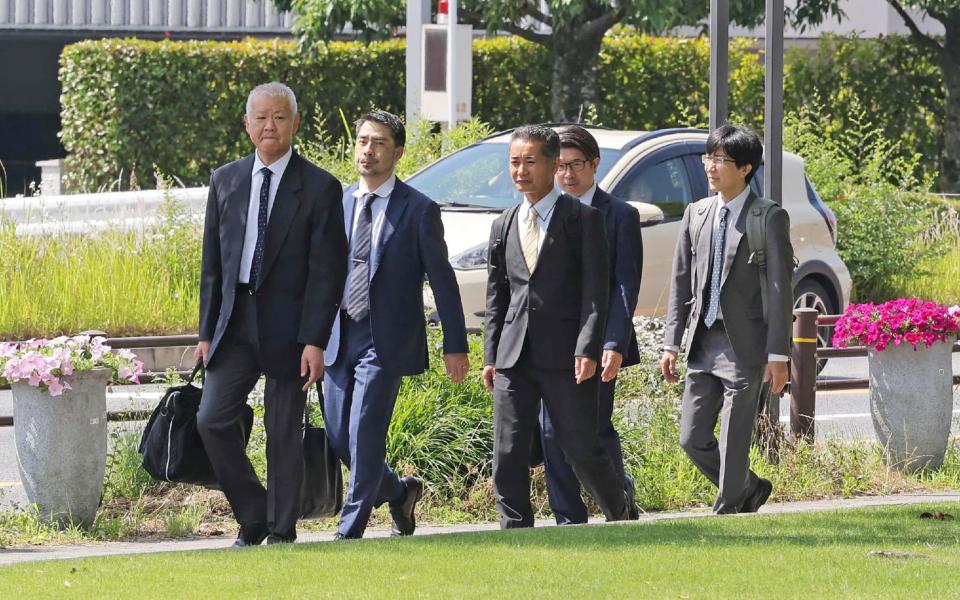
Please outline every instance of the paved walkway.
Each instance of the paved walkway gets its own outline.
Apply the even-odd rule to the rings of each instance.
[[[179,551],[212,550],[228,548],[233,542],[233,537],[219,536],[177,540],[133,542],[112,542],[64,546],[37,546],[0,548],[0,566],[26,562],[107,556]],[[878,506],[901,505],[937,502],[960,502],[960,493],[943,493],[939,494],[910,494],[769,504],[763,507],[758,514],[763,515],[837,510]],[[443,526],[424,526],[417,529],[417,536],[490,531],[499,529],[496,523]],[[671,519],[711,517],[711,513],[706,509],[681,512],[650,513],[641,516],[640,522],[655,522]],[[308,532],[299,534],[298,543],[328,542],[332,540],[333,531],[320,533]],[[366,538],[384,538],[389,536],[389,530],[385,529],[367,530]],[[553,520],[537,520],[536,527],[554,526]],[[620,524],[604,525],[599,521],[590,525],[605,526],[619,526]],[[744,514],[733,518],[750,518],[754,515]]]

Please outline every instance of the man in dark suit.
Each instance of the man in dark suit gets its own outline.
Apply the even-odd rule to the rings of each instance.
[[[749,470],[749,449],[764,381],[778,394],[787,382],[793,298],[792,291],[793,259],[788,212],[770,201],[756,196],[747,185],[761,163],[763,151],[759,136],[743,126],[723,125],[709,134],[703,163],[713,195],[688,206],[684,213],[674,259],[661,368],[666,381],[677,381],[676,358],[685,330],[688,369],[682,403],[680,443],[697,467],[719,490],[713,511],[719,514],[757,511],[768,499],[773,485]],[[766,209],[765,257],[752,256],[746,233],[750,211]],[[758,265],[764,257],[766,263],[766,290]],[[713,434],[719,417],[721,422],[720,441]]]
[[[549,409],[560,446],[580,480],[600,506],[608,520],[621,520],[629,516],[623,482],[601,444],[597,432],[597,362],[600,356],[607,310],[609,283],[607,249],[601,213],[554,188],[560,148],[558,133],[545,126],[524,126],[513,131],[509,148],[509,169],[516,188],[525,196],[519,205],[504,212],[492,225],[489,251],[483,380],[494,396],[494,491],[502,528],[531,527],[534,519],[529,490],[529,448],[537,421],[541,398]]]
[[[325,418],[329,439],[338,456],[351,470],[347,497],[341,513],[336,540],[362,537],[372,509],[386,502],[390,506],[394,535],[411,535],[415,530],[415,506],[423,492],[423,481],[415,477],[400,478],[385,462],[386,436],[403,375],[421,374],[428,367],[422,284],[426,275],[434,294],[443,328],[443,347],[446,372],[455,383],[461,382],[468,372],[467,345],[462,305],[453,270],[449,263],[438,205],[395,177],[394,169],[403,152],[406,131],[399,117],[378,109],[361,116],[356,123],[355,163],[361,180],[343,192],[342,199],[350,250],[349,272],[339,313],[325,355]]]
[[[634,365],[640,362],[637,341],[632,319],[638,300],[643,260],[643,249],[639,216],[635,208],[597,188],[595,178],[600,159],[599,147],[593,136],[583,127],[572,125],[558,129],[561,147],[560,159],[556,181],[562,191],[597,209],[603,219],[609,250],[609,302],[600,369],[598,431],[603,445],[620,477],[625,481],[631,520],[639,517],[639,511],[635,504],[633,479],[625,473],[623,456],[619,436],[612,422],[616,379],[620,368]],[[558,525],[586,523],[588,519],[587,509],[581,497],[579,480],[562,453],[548,408],[543,404],[540,416],[541,436],[549,501]]]
[[[303,474],[302,427],[307,389],[323,374],[322,355],[338,305],[347,266],[339,181],[292,151],[292,139],[299,125],[295,94],[287,86],[275,82],[256,87],[248,97],[244,124],[256,151],[249,156],[216,169],[211,178],[203,235],[199,341],[195,356],[206,364],[207,370],[197,425],[218,479],[241,527],[235,546],[294,541],[300,509],[300,494]],[[267,488],[263,487],[245,453],[245,440],[240,420],[242,408],[262,373],[266,378],[264,400],[267,453]]]

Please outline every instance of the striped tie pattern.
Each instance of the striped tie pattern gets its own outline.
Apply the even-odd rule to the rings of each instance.
[[[346,310],[351,319],[358,320],[366,316],[369,311],[369,269],[372,241],[372,214],[371,205],[377,196],[371,192],[362,196],[361,200],[362,204],[353,238],[351,258],[352,266],[348,286],[348,297]]]
[[[260,190],[257,226],[257,236],[249,279],[249,284],[252,289],[256,289],[259,274],[262,266],[264,243],[268,219],[269,190],[272,173],[268,167],[263,167],[260,171],[262,178],[262,182]]]
[[[719,224],[713,246],[713,253],[711,275],[710,295],[707,309],[704,319],[704,323],[707,327],[711,327],[717,319],[720,297],[720,284],[723,266],[724,252],[727,222],[726,221],[729,210],[727,207],[720,207]]]
[[[534,206],[530,206],[522,247],[523,255],[529,272],[533,274],[538,258],[539,234],[538,221],[539,215]]]

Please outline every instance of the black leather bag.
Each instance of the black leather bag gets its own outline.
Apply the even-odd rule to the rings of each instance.
[[[304,461],[304,477],[301,493],[301,518],[312,519],[333,517],[339,513],[343,504],[343,485],[341,464],[329,443],[323,427],[311,427],[309,419],[310,402],[305,406],[303,443]],[[323,401],[322,388],[318,383],[317,387],[322,412]]]
[[[197,415],[203,390],[192,384],[199,373],[203,377],[202,363],[198,363],[185,384],[168,388],[146,425],[140,442],[139,451],[143,457],[142,466],[153,478],[162,481],[200,485],[215,489],[220,488],[197,428]],[[244,405],[242,421],[246,443],[249,439],[253,421],[253,409],[248,405]]]

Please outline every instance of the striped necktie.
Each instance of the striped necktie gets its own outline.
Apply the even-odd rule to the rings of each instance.
[[[362,195],[360,212],[353,238],[351,258],[352,268],[350,275],[348,287],[348,297],[346,310],[351,319],[360,320],[369,313],[369,270],[372,242],[372,214],[371,205],[377,197],[373,192]]]
[[[539,243],[539,234],[538,221],[539,215],[535,207],[531,206],[529,210],[522,246],[523,255],[529,272],[532,274],[536,266],[538,257]]]

